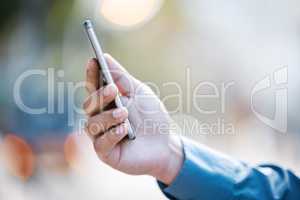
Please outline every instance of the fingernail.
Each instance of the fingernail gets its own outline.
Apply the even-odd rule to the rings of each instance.
[[[112,112],[112,114],[115,119],[119,119],[125,117],[127,112],[126,108],[119,108],[115,110]]]
[[[123,125],[121,125],[117,127],[116,130],[116,134],[119,135],[123,134],[125,130]]]
[[[116,91],[116,86],[113,84],[109,84],[111,85],[108,85],[104,88],[103,93],[104,96],[109,96],[114,93],[115,89]]]

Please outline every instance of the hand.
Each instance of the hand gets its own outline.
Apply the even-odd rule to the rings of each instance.
[[[182,165],[183,159],[182,147],[179,138],[170,132],[169,128],[171,121],[170,116],[160,101],[150,88],[132,76],[116,61],[110,55],[105,55],[109,67],[114,80],[115,84],[103,86],[99,72],[99,66],[96,59],[91,59],[88,63],[86,69],[86,87],[89,95],[83,105],[88,117],[88,121],[86,127],[86,131],[92,140],[98,156],[105,163],[118,170],[129,174],[138,175],[151,175],[166,184],[170,184],[174,179],[178,173]],[[136,139],[131,141],[126,138],[127,132],[127,126],[123,122],[127,119],[128,115],[132,126],[136,134]],[[128,108],[111,108],[115,98],[118,93],[120,93],[122,102]]]

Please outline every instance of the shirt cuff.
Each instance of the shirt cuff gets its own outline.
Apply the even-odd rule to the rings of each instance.
[[[169,199],[199,199],[203,200],[210,199],[231,199],[234,184],[233,175],[239,172],[244,167],[242,163],[231,159],[209,149],[182,137],[182,141],[184,150],[184,163],[179,173],[171,185],[167,186],[160,182],[158,183],[160,188]]]

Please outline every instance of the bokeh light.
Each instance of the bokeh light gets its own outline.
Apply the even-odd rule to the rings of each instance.
[[[76,133],[68,135],[68,136],[65,141],[64,146],[64,154],[66,162],[68,163],[70,167],[76,167],[76,166],[78,162],[78,146],[76,142]]]
[[[3,143],[3,147],[4,157],[5,163],[8,170],[11,174],[19,178],[24,181],[31,177],[34,171],[35,165],[35,156],[33,152],[31,147],[25,140],[18,136],[13,134],[8,134],[4,139]]]
[[[144,23],[151,19],[157,12],[162,4],[162,0],[103,0],[101,4],[101,15],[107,20],[112,23],[116,25],[127,27],[133,26]]]

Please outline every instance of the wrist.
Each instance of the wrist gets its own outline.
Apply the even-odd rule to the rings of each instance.
[[[154,177],[163,183],[167,185],[171,184],[173,181],[177,176],[182,167],[184,158],[183,150],[183,146],[181,140],[178,136],[174,135],[170,135],[170,139],[168,140],[167,149],[167,153],[163,156],[160,167],[158,169],[156,174],[154,174]]]

